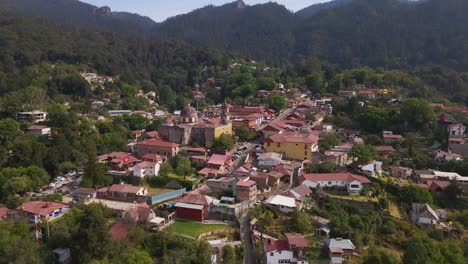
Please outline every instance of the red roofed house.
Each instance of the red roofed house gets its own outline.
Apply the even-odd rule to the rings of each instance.
[[[180,144],[160,140],[158,139],[149,139],[136,143],[135,148],[137,155],[141,157],[147,154],[154,154],[161,155],[169,157],[172,157],[178,154]]]
[[[395,142],[402,141],[404,140],[403,136],[395,134],[392,133],[394,132],[388,131],[384,131],[383,134],[383,138],[385,143],[390,143]]]
[[[376,98],[376,94],[374,90],[361,90],[357,92],[358,96],[369,99],[374,99]]]
[[[306,238],[301,234],[292,233],[286,234],[287,240],[280,240],[264,239],[264,250],[266,257],[266,263],[269,264],[288,263],[307,264],[308,262],[304,257],[305,249],[308,248],[308,244]]]
[[[34,125],[28,128],[29,133],[32,135],[36,136],[51,135],[51,128],[46,126]]]
[[[115,184],[110,187],[98,190],[97,197],[99,198],[113,200],[132,202],[140,201],[141,202],[146,201],[147,189],[144,187],[125,184]]]
[[[360,193],[364,185],[370,183],[369,179],[363,176],[352,174],[348,172],[342,172],[338,173],[327,173],[307,174],[303,174],[299,176],[299,181],[300,183],[312,188],[323,187],[332,187],[336,186],[341,187],[345,187],[349,194],[356,195]]]
[[[257,194],[257,187],[256,182],[251,180],[246,180],[248,181],[239,181],[236,185],[236,196],[239,201],[252,201],[256,200]]]
[[[414,171],[410,168],[398,166],[392,166],[391,168],[390,166],[391,174],[392,176],[397,177],[401,177],[399,178],[406,177],[410,177]]]
[[[439,161],[444,161],[457,160],[461,160],[463,159],[462,155],[461,155],[454,153],[444,151],[439,149],[439,150],[434,151],[435,155],[435,159]]]
[[[318,151],[318,138],[315,134],[307,133],[283,132],[283,133],[271,136],[267,138],[264,142],[264,146],[265,152],[273,152],[282,153],[284,158],[288,159],[299,160],[312,160],[312,153]]]
[[[70,210],[70,206],[60,203],[53,202],[35,201],[31,201],[23,204],[17,208],[19,215],[30,218],[30,220],[34,221],[35,217],[43,218],[49,221],[59,218]]]
[[[232,124],[233,128],[237,128],[243,126],[245,126],[251,129],[256,127],[257,125],[257,120],[254,118],[237,118],[232,120]]]
[[[98,162],[106,163],[110,165],[113,170],[126,170],[126,168],[131,167],[137,163],[139,161],[134,156],[128,153],[124,152],[112,152],[112,153],[99,156],[98,158]]]
[[[428,180],[423,183],[416,184],[420,187],[424,188],[433,193],[441,193],[445,191],[445,189],[451,185],[451,183],[450,181],[438,180]]]
[[[125,213],[125,218],[133,223],[138,224],[144,224],[144,225],[148,224],[151,220],[155,218],[156,216],[155,212],[152,210],[146,202],[144,202],[133,208],[129,210]]]
[[[248,174],[248,175],[250,179],[256,182],[258,190],[259,189],[269,189],[269,177],[268,173],[264,172],[259,172],[253,171]]]
[[[297,233],[285,233],[285,235],[287,239],[289,247],[290,250],[293,251],[293,255],[297,258],[302,258],[305,256],[305,252],[309,246],[307,241],[304,235]]]
[[[294,198],[298,202],[301,204],[301,207],[308,199],[312,193],[312,190],[307,186],[302,184],[298,186],[283,194],[286,196]]]
[[[7,218],[10,211],[9,209],[5,207],[1,207],[0,210],[0,220],[3,220]]]
[[[175,209],[176,207],[176,216],[179,218],[188,220],[197,221],[201,222],[205,220],[210,208],[210,206],[213,202],[213,198],[205,195],[189,193],[185,193],[180,199],[176,200]]]
[[[206,167],[199,171],[198,173],[203,176],[206,177],[215,177],[219,175],[223,175],[227,173],[228,170],[232,163],[232,159],[231,156],[227,155],[213,154],[209,159],[206,164]]]
[[[378,155],[388,158],[390,156],[394,153],[395,153],[395,149],[391,146],[376,146],[375,148]]]

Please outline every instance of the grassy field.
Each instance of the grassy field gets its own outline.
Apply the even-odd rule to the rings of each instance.
[[[226,229],[231,229],[233,228],[228,225],[218,224],[205,224],[197,222],[187,221],[183,221],[177,220],[170,226],[170,230],[176,233],[193,237],[197,237],[202,234],[208,232]]]
[[[394,217],[401,219],[401,215],[400,211],[398,207],[395,203],[396,202],[390,201],[389,202],[388,208],[390,215],[392,215]]]
[[[372,202],[377,201],[377,198],[373,198],[368,196],[360,196],[342,195],[336,195],[327,193],[327,195],[333,198],[346,200],[350,200],[364,202]]]
[[[162,188],[155,188],[148,186],[146,186],[148,190],[148,195],[151,196],[157,195],[170,192],[175,190],[172,189]]]

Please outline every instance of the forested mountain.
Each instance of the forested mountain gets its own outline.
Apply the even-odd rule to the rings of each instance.
[[[169,19],[158,26],[155,33],[160,36],[182,39],[192,43],[206,45],[210,47],[233,51],[252,58],[260,58],[269,60],[277,63],[286,62],[290,56],[294,45],[293,26],[295,22],[293,14],[284,7],[275,3],[270,3],[240,8],[238,3],[231,3],[219,7],[209,6],[194,11],[185,15],[180,15]]]
[[[313,15],[314,15],[320,11],[332,8],[334,8],[339,7],[350,3],[354,0],[335,0],[329,2],[321,3],[312,5],[296,12],[296,16],[303,18],[309,17]]]
[[[151,80],[156,83],[163,83],[169,85],[175,90],[184,88],[186,84],[190,84],[194,74],[190,71],[196,71],[205,65],[226,65],[225,55],[218,52],[192,46],[175,41],[155,40],[126,36],[114,33],[83,30],[73,30],[55,25],[48,22],[0,12],[0,94],[10,90],[22,88],[22,81],[32,78],[31,73],[20,73],[25,67],[37,65],[41,63],[64,63],[74,65],[82,65],[106,75],[120,75],[128,79],[144,79]],[[16,74],[11,80],[7,77],[11,73]]]
[[[47,18],[58,23],[82,27],[87,28],[91,28],[105,30],[123,33],[138,34],[148,34],[157,23],[149,18],[125,12],[112,12],[109,7],[98,7],[75,0],[0,0],[0,9],[4,9],[10,11],[15,11],[20,14]]]
[[[114,13],[72,0],[2,0],[4,7],[7,2],[10,7],[24,14],[47,17],[57,22],[90,28],[97,28],[121,32],[129,32],[160,37],[183,40],[193,44],[234,52],[252,59],[263,60],[278,64],[286,64],[302,58],[318,58],[345,68],[367,66],[410,69],[415,66],[440,65],[462,71],[468,67],[468,59],[465,55],[468,51],[468,15],[468,0],[433,0],[421,1],[383,0],[338,0],[320,5],[314,5],[294,14],[283,6],[273,3],[250,6],[245,6],[242,1],[216,7],[208,6],[183,15],[179,15],[159,24],[147,19],[135,15]]]
[[[157,27],[159,32],[194,43],[200,43],[213,47],[232,50],[259,59],[264,59],[277,63],[294,61],[302,57],[316,57],[344,67],[351,67],[364,65],[403,68],[416,65],[439,64],[461,70],[468,66],[468,60],[461,55],[467,53],[468,31],[468,18],[465,14],[468,9],[468,2],[463,0],[431,0],[413,4],[404,3],[398,0],[355,0],[350,3],[339,5],[334,8],[326,8],[311,16],[296,16],[281,6],[273,4],[255,6],[239,9],[234,5],[206,8],[168,20]]]

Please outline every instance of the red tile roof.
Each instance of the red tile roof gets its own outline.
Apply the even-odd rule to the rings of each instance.
[[[115,184],[110,187],[109,187],[108,191],[111,192],[128,193],[132,193],[136,194],[136,193],[140,192],[141,189],[145,187],[136,186],[124,184]]]
[[[1,219],[7,216],[7,215],[10,210],[8,208],[2,207],[0,209],[0,219]]]
[[[159,163],[155,162],[144,161],[137,164],[137,166],[141,168],[153,168]]]
[[[376,146],[375,148],[377,152],[393,152],[396,150],[391,146]]]
[[[146,154],[141,158],[146,161],[151,161],[153,162],[165,159],[161,156],[156,154],[148,154],[150,153]]]
[[[34,126],[31,126],[27,129],[32,130],[41,130],[49,127],[45,126],[37,125],[32,125]]]
[[[137,143],[137,145],[150,146],[159,147],[176,148],[180,146],[180,145],[175,143],[164,141],[157,139],[149,139]]]
[[[18,210],[30,213],[35,215],[46,216],[47,216],[52,213],[56,210],[66,208],[71,208],[68,205],[59,203],[52,202],[36,201],[31,201],[23,204],[16,209]]]
[[[383,137],[385,139],[403,139],[403,136],[395,134],[384,134]]]
[[[275,240],[265,239],[264,242],[265,250],[266,252],[279,251],[289,250],[289,245],[287,241],[285,240]]]
[[[313,134],[306,134],[291,132],[283,132],[285,133],[270,136],[270,137],[265,140],[265,142],[282,143],[297,143],[314,144],[318,142],[318,136],[317,136]]]
[[[240,181],[236,184],[237,186],[248,187],[255,185],[257,183],[254,181],[251,180],[247,181]]]
[[[210,205],[212,202],[212,198],[208,196],[199,194],[187,193],[177,200],[178,203],[197,204],[200,205]]]
[[[302,248],[306,248],[308,247],[308,243],[304,235],[297,233],[285,233],[285,235],[289,244],[291,247]]]
[[[357,181],[363,183],[370,183],[369,179],[363,176],[352,174],[348,172],[342,172],[340,173],[322,173],[308,174],[304,174],[299,177],[299,182],[301,183],[305,181],[306,180],[313,182],[324,181],[344,181],[350,183],[348,182]]]
[[[141,222],[145,222],[149,220],[149,216],[151,215],[152,211],[152,210],[148,205],[147,203],[142,203],[138,205],[138,206],[131,209],[127,212],[127,216],[135,223]]]
[[[229,163],[230,156],[227,155],[213,154],[209,159],[207,163],[208,164],[219,165],[221,166],[227,163]]]

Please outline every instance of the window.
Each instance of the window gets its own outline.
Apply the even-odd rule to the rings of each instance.
[[[271,251],[270,256],[274,256],[274,253],[272,252]]]
[[[308,145],[306,143],[304,146],[304,149],[308,149]]]
[[[330,181],[327,183],[330,185],[333,183]]]
[[[278,149],[281,145],[280,143],[277,143],[277,144]]]
[[[308,151],[305,151],[304,154],[305,155],[307,156],[308,155]]]
[[[269,143],[268,141],[267,146],[270,147],[270,142]]]

